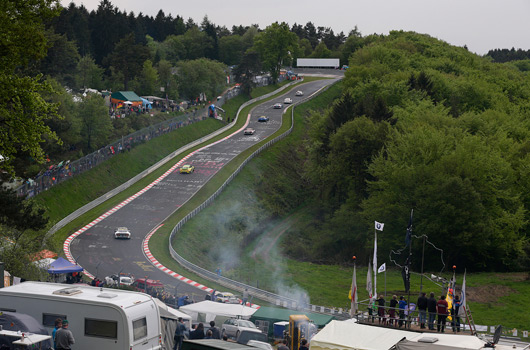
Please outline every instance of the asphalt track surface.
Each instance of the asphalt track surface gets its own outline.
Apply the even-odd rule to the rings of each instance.
[[[289,97],[295,102],[312,94],[327,85],[333,83],[336,79],[324,79],[298,85],[283,95],[256,106],[248,117],[247,125],[221,141],[194,152],[184,160],[175,160],[174,170],[168,171],[166,176],[162,177],[85,227],[82,233],[73,234],[64,248],[87,273],[101,279],[107,276],[121,272],[133,274],[136,278],[145,277],[161,281],[170,293],[187,294],[199,302],[211,289],[194,286],[185,281],[180,280],[154,266],[146,255],[143,245],[144,239],[196,193],[225,165],[242,152],[273,134],[280,128],[283,111],[289,106],[284,104],[282,109],[273,109],[273,105],[278,102],[283,102],[284,98]],[[133,234],[130,240],[118,240],[114,238],[114,229],[125,225]],[[184,164],[191,164],[196,168],[193,174],[179,174],[179,167]],[[255,129],[254,135],[243,135],[243,130],[247,126]],[[257,121],[260,116],[267,116],[271,119],[264,124]],[[297,89],[305,92],[303,97],[294,96]],[[241,114],[239,118],[247,118]]]

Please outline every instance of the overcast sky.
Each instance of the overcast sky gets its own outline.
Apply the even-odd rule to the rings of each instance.
[[[331,27],[336,34],[342,31],[346,34],[357,25],[360,32],[364,35],[376,33],[386,34],[391,30],[403,30],[424,33],[458,46],[468,45],[469,50],[482,55],[495,48],[520,48],[526,50],[530,49],[530,1],[526,0],[298,0],[186,0],[111,0],[112,4],[121,10],[155,16],[161,8],[166,14],[179,15],[186,20],[191,17],[196,23],[200,23],[205,15],[215,24],[231,29],[232,25],[245,25],[258,24],[263,29],[275,21],[286,22],[291,26],[295,23],[304,25],[310,21],[316,26]],[[83,4],[89,11],[96,9],[101,0],[74,0],[75,5]],[[71,0],[60,0],[65,7]]]

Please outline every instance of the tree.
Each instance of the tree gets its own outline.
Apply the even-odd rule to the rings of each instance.
[[[157,89],[156,90],[158,79],[159,79],[157,70],[153,66],[151,60],[145,60],[142,71],[139,79],[140,85],[140,93],[143,95],[153,95]]]
[[[93,58],[89,56],[85,56],[80,59],[77,65],[76,86],[80,88],[91,88],[99,90],[103,88],[103,68],[99,67],[95,62]]]
[[[243,57],[240,64],[235,68],[234,73],[236,82],[240,83],[243,92],[250,96],[250,92],[254,86],[254,78],[261,73],[261,64],[258,53],[253,51],[248,51]]]
[[[165,60],[161,60],[158,65],[157,70],[158,68],[159,87],[163,87],[165,94],[167,94],[170,99],[178,99],[178,86],[177,82],[176,77],[172,72],[173,68],[170,62]]]
[[[228,65],[235,65],[240,62],[243,55],[243,44],[241,36],[237,35],[233,35],[220,38],[219,43],[219,52],[220,60],[224,63]]]
[[[138,75],[139,75],[142,69],[144,61],[149,58],[149,49],[145,46],[140,44],[136,44],[133,33],[132,33],[121,39],[107,59],[107,61],[116,71],[116,73],[121,73],[123,81],[123,86],[124,90],[128,90],[128,83]]]
[[[218,95],[222,90],[226,82],[226,67],[221,63],[203,58],[195,60],[185,61],[179,62],[178,68],[179,66],[178,77],[180,82],[179,87],[181,95],[190,99],[197,98],[201,93],[205,93],[208,99],[210,99]]]
[[[296,34],[290,32],[289,26],[284,22],[280,24],[276,22],[266,28],[265,31],[260,33],[256,36],[254,46],[256,51],[260,53],[262,63],[264,68],[270,72],[274,82],[276,82],[279,76],[280,70],[283,64],[290,64],[291,56],[291,52],[294,52],[298,41]]]
[[[38,162],[44,162],[45,156],[42,147],[44,134],[50,142],[60,142],[56,134],[46,125],[46,121],[57,116],[56,111],[56,106],[47,102],[42,98],[41,93],[45,91],[51,91],[50,85],[41,80],[41,75],[32,76],[26,70],[29,62],[33,60],[38,61],[46,55],[47,45],[43,21],[57,15],[59,11],[59,5],[57,1],[51,0],[44,0],[28,2],[22,2],[14,0],[7,0],[2,3],[2,11],[0,11],[0,89],[2,93],[0,97],[0,154],[3,158],[0,168],[14,175],[14,169],[13,164],[19,153],[25,153]]]
[[[91,152],[107,143],[112,127],[111,121],[108,115],[108,111],[103,99],[99,96],[94,94],[88,94],[78,106],[78,114],[81,121],[81,135],[86,143],[84,148],[87,153]]]
[[[52,76],[68,86],[72,86],[75,84],[74,79],[74,73],[80,58],[75,42],[68,40],[66,36],[54,33],[49,29],[46,33],[49,48],[46,56],[40,63],[40,70],[43,74]]]

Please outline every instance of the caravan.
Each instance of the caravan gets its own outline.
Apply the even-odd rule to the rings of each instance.
[[[160,311],[154,299],[148,295],[141,293],[116,289],[110,289],[80,285],[71,285],[40,282],[24,282],[24,283],[0,289],[0,310],[27,314],[33,317],[51,332],[54,327],[54,321],[58,318],[67,319],[76,342],[74,348],[80,350],[107,349],[134,350],[161,349],[162,344],[162,333],[160,323]]]

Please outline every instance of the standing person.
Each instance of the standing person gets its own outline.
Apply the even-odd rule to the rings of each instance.
[[[289,350],[289,349],[287,345],[287,340],[285,339],[283,339],[281,345],[278,346],[277,350]]]
[[[453,332],[460,332],[460,326],[461,320],[459,316],[459,309],[461,305],[461,302],[457,294],[454,298],[451,310],[452,318],[452,328]]]
[[[396,311],[396,309],[398,305],[397,296],[395,295],[394,294],[390,302],[389,309],[389,324],[393,325],[394,323]],[[396,320],[396,324],[397,326],[397,322]]]
[[[448,314],[448,304],[446,300],[445,301],[446,296],[442,295],[440,299],[437,303],[437,312],[438,316],[437,325],[437,331],[443,333],[445,328],[446,319]]]
[[[72,333],[68,328],[68,320],[63,320],[62,323],[62,328],[61,328],[57,330],[55,335],[56,349],[59,350],[71,350],[71,345],[75,343],[75,340]]]
[[[58,329],[62,328],[62,321],[64,321],[60,318],[57,318],[54,323],[55,325],[55,327],[53,331],[52,332],[52,337],[54,344],[54,349],[57,349],[56,343],[55,338],[56,340],[56,333]]]
[[[309,350],[308,345],[307,347],[307,343],[308,343],[306,339],[302,339],[301,344],[299,348],[299,350]]]
[[[378,311],[378,317],[380,325],[381,323],[386,324],[385,311],[385,300],[382,294],[381,294],[379,298],[380,299],[377,299],[378,308],[377,313]]]
[[[248,294],[248,290],[246,287],[243,293],[243,296],[242,305],[246,305],[246,304],[248,300],[249,292]]]
[[[213,332],[212,333],[212,339],[221,339],[220,331],[218,327],[215,326],[215,321],[211,320],[213,321],[210,321],[210,326],[209,331]]]
[[[428,299],[425,292],[422,292],[417,301],[417,305],[419,312],[419,318],[420,328],[423,329],[425,328],[426,318],[428,303]]]
[[[434,322],[436,317],[437,309],[437,303],[433,292],[430,293],[430,297],[428,300],[427,306],[429,314],[428,326],[429,330],[434,330]]]
[[[190,339],[204,339],[205,337],[204,327],[203,323],[199,323],[194,331],[190,332]]]
[[[405,301],[403,296],[400,296],[400,299],[398,303],[399,307],[399,327],[401,328],[405,320],[405,309],[407,305],[407,302]]]
[[[175,344],[174,345],[173,350],[179,350],[182,348],[182,344],[186,330],[182,316],[178,318],[177,326],[175,331],[174,340]]]

